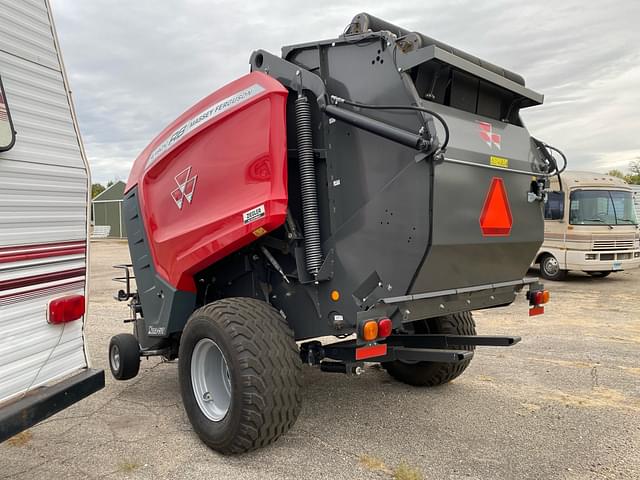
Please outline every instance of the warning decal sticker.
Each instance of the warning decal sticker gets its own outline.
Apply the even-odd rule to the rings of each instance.
[[[248,224],[255,221],[265,217],[266,213],[265,208],[263,204],[253,209],[243,213],[243,220],[244,224]]]

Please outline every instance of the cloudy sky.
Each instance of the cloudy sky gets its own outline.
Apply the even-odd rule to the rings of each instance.
[[[412,30],[416,30],[523,75],[529,87],[545,95],[545,105],[525,110],[523,116],[532,134],[564,150],[570,158],[570,168],[603,171],[613,168],[625,170],[629,161],[640,156],[640,1],[585,2],[580,0],[521,2],[492,0],[480,1],[351,2],[328,0],[306,3],[300,0],[235,2],[208,0],[91,0],[51,0],[53,11],[73,92],[80,124],[95,181],[104,182],[113,178],[126,179],[132,160],[161,129],[194,102],[248,71],[248,61],[251,51],[260,47],[278,54],[282,45],[337,37],[356,13],[366,11]]]

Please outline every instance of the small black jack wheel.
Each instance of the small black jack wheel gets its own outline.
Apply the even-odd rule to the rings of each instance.
[[[133,378],[138,374],[140,365],[140,350],[137,338],[131,334],[118,334],[111,338],[109,349],[109,364],[113,377],[118,380],[127,380]]]

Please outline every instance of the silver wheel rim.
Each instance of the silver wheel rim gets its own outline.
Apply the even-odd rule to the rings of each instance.
[[[120,357],[119,348],[117,345],[113,345],[111,349],[110,355],[110,359],[112,367],[113,367],[114,371],[119,371],[120,365]]]
[[[546,273],[550,276],[555,276],[559,271],[559,264],[556,258],[552,257],[547,257],[543,263],[543,267]]]
[[[231,401],[231,386],[230,373],[226,359],[217,344],[209,338],[203,338],[196,344],[191,357],[191,379],[194,396],[201,411],[209,420],[217,422],[222,420],[226,415],[229,409]]]

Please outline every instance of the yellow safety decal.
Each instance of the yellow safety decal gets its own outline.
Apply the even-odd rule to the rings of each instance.
[[[260,237],[267,233],[267,230],[262,227],[259,227],[259,228],[255,230],[252,232],[256,237]]]
[[[508,168],[509,166],[509,160],[506,158],[495,156],[491,156],[490,159],[490,165],[493,166],[504,168]]]

